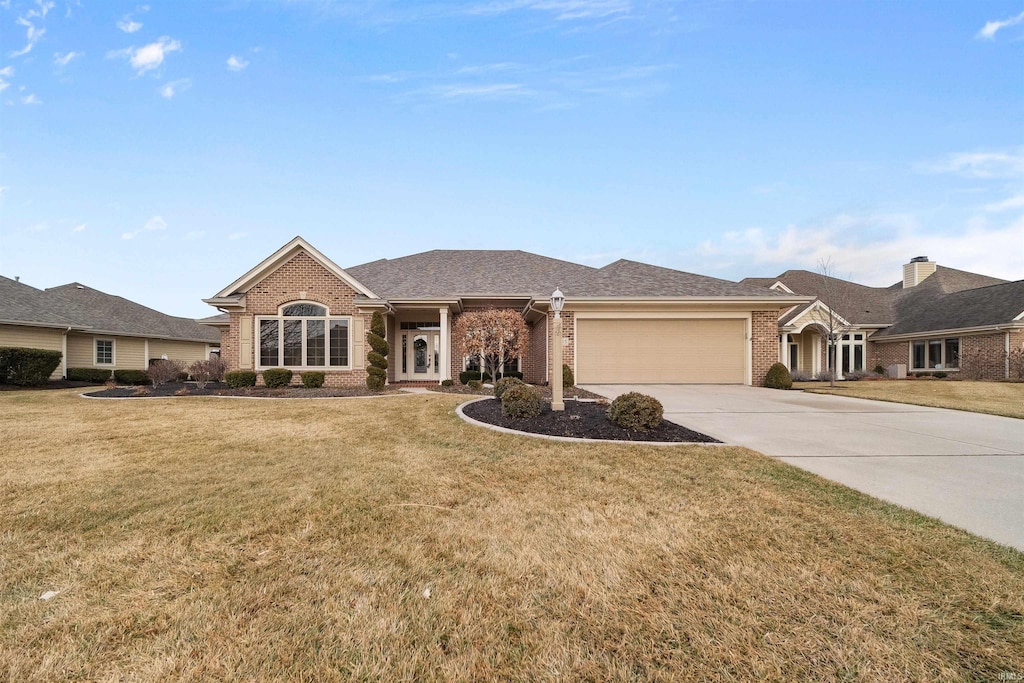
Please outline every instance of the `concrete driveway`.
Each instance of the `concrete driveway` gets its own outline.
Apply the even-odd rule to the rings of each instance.
[[[728,443],[748,447],[869,494],[918,511],[993,540],[1024,550],[1024,420],[885,402],[739,386],[695,385],[588,385],[584,388],[610,398],[631,390],[655,396],[664,404],[665,418]]]

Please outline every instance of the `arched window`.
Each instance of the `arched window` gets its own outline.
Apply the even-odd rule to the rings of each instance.
[[[350,333],[351,317],[331,316],[327,307],[313,302],[293,302],[280,306],[278,316],[258,316],[256,323],[260,340],[259,359],[260,368],[276,367],[346,369],[350,367],[351,345]]]

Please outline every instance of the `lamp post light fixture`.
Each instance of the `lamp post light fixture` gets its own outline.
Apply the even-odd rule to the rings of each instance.
[[[552,293],[550,301],[551,308],[554,313],[552,336],[551,369],[551,378],[552,400],[551,407],[552,411],[564,411],[562,376],[561,348],[562,344],[562,325],[561,312],[565,299],[564,295],[556,286],[556,290]]]

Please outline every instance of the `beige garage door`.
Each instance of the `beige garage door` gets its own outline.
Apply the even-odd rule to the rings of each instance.
[[[745,382],[745,319],[576,319],[577,383],[692,383],[741,384]]]

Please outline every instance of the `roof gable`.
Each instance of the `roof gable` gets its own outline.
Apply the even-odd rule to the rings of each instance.
[[[259,264],[232,283],[216,294],[213,299],[227,298],[243,294],[256,284],[261,281],[287,262],[299,252],[304,252],[330,272],[349,285],[359,294],[371,299],[378,299],[377,295],[367,287],[312,246],[301,237],[297,236]]]

